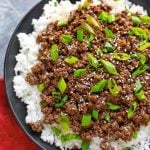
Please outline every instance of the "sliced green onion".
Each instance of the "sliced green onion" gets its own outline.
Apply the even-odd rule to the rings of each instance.
[[[113,52],[115,48],[113,47],[111,43],[107,42],[106,41],[104,47],[103,51],[104,53],[108,53]]]
[[[88,42],[92,42],[94,40],[94,36],[95,35],[91,34],[87,37]]]
[[[132,137],[135,139],[137,139],[138,135],[137,131],[135,131],[132,133]]]
[[[57,45],[55,44],[54,43],[51,47],[50,52],[50,56],[53,61],[56,61],[58,59],[59,55],[59,50]]]
[[[60,39],[62,43],[67,44],[71,43],[72,39],[72,36],[70,35],[65,34],[61,35],[61,38]]]
[[[98,17],[98,18],[104,22],[107,22],[108,20],[108,13],[104,11],[102,11]]]
[[[144,90],[143,92],[142,87],[143,87],[140,80],[138,80],[140,79],[136,80],[134,91],[135,95],[137,98],[137,99],[142,100],[143,100],[147,97],[144,95]]]
[[[110,62],[102,59],[100,59],[100,60],[102,64],[109,73],[114,75],[118,75],[118,73],[115,66]]]
[[[149,68],[148,65],[144,64],[145,65],[142,65],[133,72],[132,75],[134,77],[136,77],[142,74],[143,73]]]
[[[110,122],[110,120],[111,118],[109,114],[106,114],[105,116],[105,120],[108,122]]]
[[[70,56],[66,58],[65,59],[64,61],[70,64],[73,64],[77,63],[78,59],[78,58],[74,56]]]
[[[63,77],[61,77],[58,82],[58,88],[62,94],[63,94],[66,89],[67,85]]]
[[[69,129],[70,124],[69,117],[66,115],[65,114],[61,114],[61,115],[58,120],[60,126],[63,133],[64,133],[68,132],[70,128]]]
[[[92,113],[92,117],[97,120],[98,120],[99,116],[99,114],[97,110],[95,109],[93,109]]]
[[[135,101],[133,102],[132,102],[128,110],[127,109],[127,114],[129,119],[133,116],[135,111],[136,111],[137,106],[137,102]]]
[[[96,48],[96,52],[98,56],[102,56],[103,55],[103,51],[99,48]]]
[[[61,130],[56,127],[57,126],[52,125],[51,128],[51,129],[56,136],[59,136],[61,134]]]
[[[140,16],[141,19],[143,23],[148,24],[150,24],[150,17],[148,16]]]
[[[55,108],[59,108],[63,106],[67,101],[68,100],[68,96],[67,95],[63,97],[61,101],[55,104]]]
[[[99,23],[95,20],[95,18],[89,15],[88,15],[86,19],[88,23],[96,27],[99,27]]]
[[[135,93],[135,97],[136,96],[138,100],[142,100],[146,99],[146,97],[143,90],[139,91],[141,92]]]
[[[92,93],[97,92],[101,92],[103,90],[107,83],[107,80],[105,79],[103,79],[101,80],[95,84],[95,85],[91,87],[91,92],[94,92]]]
[[[60,18],[62,19],[58,20],[57,27],[66,26],[68,24],[68,20],[65,18]]]
[[[116,83],[117,82],[113,79],[109,79],[108,82],[108,88],[110,92],[113,96],[117,96],[120,90]]]
[[[83,4],[83,7],[88,9],[90,6],[90,4],[89,0],[85,0]]]
[[[73,77],[79,77],[85,74],[86,73],[86,69],[77,69],[78,70],[75,70],[73,75],[75,76]]]
[[[130,35],[134,35],[140,38],[141,39],[145,39],[146,41],[149,37],[149,36],[146,29],[145,29],[138,27],[132,27],[129,33]]]
[[[139,93],[141,90],[143,86],[142,85],[140,80],[138,79],[137,78],[135,85],[134,91],[135,93]]]
[[[111,110],[119,110],[121,107],[118,105],[114,104],[111,102],[107,102],[107,108]]]
[[[64,143],[68,142],[72,140],[81,140],[80,136],[77,134],[73,133],[69,133],[65,135],[60,136],[62,137],[61,138],[62,143]]]
[[[52,97],[56,99],[61,99],[61,93],[59,92],[54,92],[56,91],[52,92]]]
[[[83,140],[81,146],[82,150],[89,150],[89,145],[91,144],[87,141]]]
[[[132,16],[131,18],[133,23],[136,25],[138,25],[142,23],[141,19],[140,18],[136,16]]]
[[[114,37],[114,35],[112,31],[106,27],[104,31],[105,31],[105,33],[106,37],[111,38],[113,39]]]
[[[79,28],[77,30],[77,40],[80,42],[84,41],[83,40],[84,34],[83,33],[83,29]]]
[[[109,14],[108,17],[108,23],[111,23],[115,21],[116,19],[114,14]]]
[[[116,20],[115,17],[115,15],[113,14],[109,14],[108,12],[102,11],[98,17],[98,18],[104,22],[112,23],[113,22]]]
[[[81,23],[81,28],[82,28],[88,32],[92,34],[96,34],[95,33],[92,27],[88,24],[84,22]]]
[[[91,115],[89,114],[83,114],[81,124],[81,126],[85,127],[90,125],[91,123]]]
[[[145,55],[140,53],[135,53],[131,55],[131,58],[136,58],[140,59],[140,62],[143,66],[145,64],[147,60]]]
[[[92,47],[92,43],[89,42],[88,44],[88,48],[91,49]]]
[[[42,83],[38,85],[38,90],[41,92],[43,92],[45,88],[45,84],[43,83]]]
[[[81,10],[83,9],[83,7],[80,3],[78,6],[78,10],[82,11]]]
[[[93,56],[93,54],[88,54],[88,61],[92,67],[97,68],[98,68],[99,64],[99,63],[96,57]]]
[[[140,59],[140,62],[143,66],[146,62],[146,56],[140,53],[137,53],[137,55]]]
[[[58,2],[56,0],[54,3],[55,8],[56,7],[58,6]]]
[[[139,51],[142,51],[148,48],[150,48],[150,42],[144,42],[140,44],[138,48]]]
[[[116,59],[122,61],[123,61],[131,59],[130,55],[129,55],[125,53],[112,53],[112,56]]]

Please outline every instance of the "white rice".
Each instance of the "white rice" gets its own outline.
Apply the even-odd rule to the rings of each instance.
[[[39,121],[43,119],[43,115],[40,108],[40,94],[36,86],[31,86],[25,81],[25,77],[28,72],[30,72],[32,66],[33,66],[38,62],[37,57],[40,47],[36,42],[36,38],[39,33],[46,27],[48,23],[57,20],[55,19],[60,19],[69,16],[69,12],[77,8],[79,3],[83,3],[83,1],[75,3],[77,4],[72,4],[68,1],[61,1],[57,7],[54,6],[54,0],[44,6],[44,11],[39,19],[33,19],[32,22],[34,29],[33,33],[28,34],[24,33],[18,33],[18,38],[20,42],[20,47],[19,53],[16,57],[17,63],[15,69],[16,76],[14,78],[14,89],[17,95],[23,103],[27,104],[27,110],[26,123],[34,123]],[[131,147],[135,150],[150,150],[150,124],[146,127],[142,126],[138,134],[138,139],[127,142],[120,140],[115,141],[111,141],[111,143],[115,148],[117,150],[121,150],[125,147]],[[139,12],[143,15],[145,15],[148,13],[141,6],[133,4],[127,0],[121,0],[117,1],[111,0],[94,0],[94,5],[99,4],[102,2],[112,7],[113,8],[112,13],[117,13],[127,9],[131,12]],[[65,144],[62,144],[60,139],[54,135],[51,130],[49,125],[45,125],[43,130],[41,134],[41,139],[46,142],[51,144],[56,143],[54,144],[62,149],[71,149],[75,144],[79,149],[81,146],[81,141],[74,140]],[[95,136],[90,144],[90,150],[100,150],[100,142],[103,140]]]

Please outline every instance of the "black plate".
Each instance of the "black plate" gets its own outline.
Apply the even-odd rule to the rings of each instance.
[[[5,84],[7,97],[8,97],[8,101],[13,112],[18,122],[24,131],[41,149],[57,150],[59,149],[54,146],[55,145],[51,146],[40,139],[40,134],[33,132],[29,126],[25,123],[26,109],[25,104],[23,103],[17,98],[13,89],[13,81],[12,83],[15,74],[14,72],[14,68],[16,64],[15,56],[18,54],[19,50],[19,43],[16,35],[21,32],[30,33],[34,30],[33,29],[31,25],[32,19],[33,18],[39,18],[43,11],[43,6],[50,0],[43,0],[34,7],[29,12],[23,19],[18,26],[14,32],[9,43],[6,54],[5,58],[4,71]],[[150,0],[130,0],[133,2],[140,5],[144,6],[144,7],[149,13],[150,15],[150,10],[149,8],[150,4]],[[72,0],[72,2],[75,2],[75,0]]]

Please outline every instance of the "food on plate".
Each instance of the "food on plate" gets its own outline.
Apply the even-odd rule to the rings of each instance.
[[[149,150],[150,120],[150,18],[146,13],[141,6],[132,5],[129,1],[124,0],[112,1],[114,0],[90,1],[86,0],[72,5],[69,1],[63,1],[59,3],[52,1],[45,5],[44,10],[44,14],[37,20],[33,19],[34,31],[30,34],[21,33],[18,35],[21,47],[20,52],[16,57],[17,63],[15,68],[16,74],[14,78],[14,87],[16,94],[23,102],[27,104],[27,110],[26,123],[30,125],[33,130],[37,132],[41,132],[41,137],[44,141],[57,146],[62,149],[103,150],[123,150],[132,149],[136,150],[141,149]]]

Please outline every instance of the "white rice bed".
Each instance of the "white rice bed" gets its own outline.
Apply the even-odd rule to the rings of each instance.
[[[38,61],[37,55],[41,46],[36,43],[36,38],[39,33],[46,28],[49,22],[51,22],[65,17],[68,18],[70,11],[71,11],[77,8],[79,3],[83,3],[83,1],[75,3],[77,4],[72,4],[68,1],[61,1],[57,7],[54,6],[54,0],[44,6],[44,11],[39,19],[33,19],[32,22],[34,28],[33,32],[29,34],[23,33],[18,33],[18,38],[20,42],[20,47],[19,53],[16,57],[17,63],[15,69],[16,76],[14,78],[14,89],[16,93],[17,97],[20,97],[21,101],[27,104],[27,115],[25,119],[27,123],[34,123],[43,120],[43,115],[41,111],[40,104],[40,94],[36,86],[31,86],[25,81],[25,77],[27,73],[31,71],[31,67],[33,67]],[[113,141],[111,143],[115,148],[117,150],[121,150],[125,147],[131,147],[135,150],[150,150],[150,124],[146,127],[142,126],[138,134],[138,138],[128,142],[125,142],[121,140]],[[148,13],[141,6],[133,4],[126,0],[121,0],[117,1],[111,0],[103,0],[99,1],[95,0],[93,5],[99,4],[102,2],[112,7],[113,9],[111,13],[117,13],[127,9],[131,12],[136,13],[134,12],[139,12],[144,15]],[[47,143],[54,144],[62,149],[71,149],[75,144],[79,148],[81,148],[81,141],[75,140],[69,142],[65,144],[62,144],[60,139],[54,135],[51,130],[49,125],[45,125],[42,131],[41,135],[41,139]],[[100,144],[102,140],[98,137],[96,137],[91,141],[89,149],[92,150],[100,150]]]

